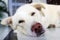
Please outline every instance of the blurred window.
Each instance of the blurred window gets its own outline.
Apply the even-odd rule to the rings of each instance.
[[[17,8],[24,4],[29,3],[33,2],[31,1],[33,0],[8,0],[8,6],[10,14],[10,15],[14,15],[14,13],[15,13]]]

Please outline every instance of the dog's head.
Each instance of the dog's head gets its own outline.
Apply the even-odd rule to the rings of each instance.
[[[14,16],[6,18],[2,20],[1,24],[8,25],[10,25],[12,29],[17,30],[16,32],[18,33],[22,33],[29,36],[39,36],[44,33],[44,26],[45,24],[44,23],[45,19],[44,21],[44,16],[45,16],[41,9],[43,8],[44,10],[44,6],[40,4],[28,4],[24,5],[17,9],[17,10]]]

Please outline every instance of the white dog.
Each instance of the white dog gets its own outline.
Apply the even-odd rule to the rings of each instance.
[[[41,40],[39,39],[35,39],[38,38],[39,38],[40,35],[43,34],[48,26],[50,27],[50,26],[54,27],[52,26],[59,26],[60,10],[60,6],[58,5],[51,5],[40,3],[41,4],[37,3],[32,3],[30,4],[26,4],[18,8],[14,16],[9,17],[2,20],[1,24],[6,25],[10,25],[13,30],[17,33],[18,40],[29,40],[28,36],[29,37],[36,37],[36,38],[32,38],[32,40]],[[30,40],[31,40],[31,39],[30,38]]]

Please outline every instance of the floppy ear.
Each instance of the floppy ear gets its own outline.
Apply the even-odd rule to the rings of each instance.
[[[9,17],[4,19],[1,21],[2,26],[3,25],[8,25],[14,30],[16,30],[16,26],[13,26],[12,23],[12,17]]]
[[[36,3],[32,4],[34,3],[30,4],[37,9],[40,10],[43,8],[45,9],[45,8],[42,4]]]
[[[45,9],[44,5],[37,3],[32,3],[31,5],[38,10],[41,11],[41,13],[44,17],[45,16],[43,12],[42,12],[42,8]]]
[[[12,18],[10,17],[3,19],[1,22],[2,25],[9,25],[9,27],[12,23]]]

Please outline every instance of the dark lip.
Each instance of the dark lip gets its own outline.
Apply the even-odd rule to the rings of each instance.
[[[39,37],[46,32],[45,31],[44,29],[43,31],[37,34],[37,37]]]

